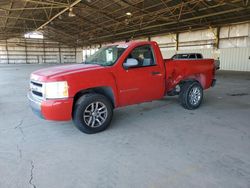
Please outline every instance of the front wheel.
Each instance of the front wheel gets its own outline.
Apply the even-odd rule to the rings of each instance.
[[[201,105],[203,98],[203,89],[199,82],[186,82],[181,89],[180,95],[179,96],[179,100],[182,106],[187,109],[192,110],[196,109]]]
[[[74,108],[73,119],[74,123],[79,130],[85,133],[90,134],[100,132],[106,129],[109,125],[112,119],[113,113],[113,108],[111,102],[105,96],[98,94],[92,93],[81,96],[77,101]]]

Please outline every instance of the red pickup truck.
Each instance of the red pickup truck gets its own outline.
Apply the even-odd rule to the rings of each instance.
[[[167,95],[179,95],[179,101],[184,108],[192,110],[199,107],[203,98],[203,90],[215,85],[215,67],[213,59],[181,60],[170,59],[164,60],[158,45],[156,42],[128,42],[130,43],[116,44],[100,48],[95,54],[91,56],[82,64],[78,64],[58,66],[43,69],[33,72],[30,79],[30,89],[28,96],[32,109],[43,118],[49,120],[63,121],[73,119],[75,125],[82,131],[86,133],[96,133],[105,130],[111,122],[114,108],[160,99]]]

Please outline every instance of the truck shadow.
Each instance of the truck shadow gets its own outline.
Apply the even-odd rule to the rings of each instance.
[[[140,123],[142,118],[145,119],[142,121],[144,121],[148,118],[153,118],[157,113],[157,116],[162,114],[162,116],[166,116],[166,110],[172,108],[179,108],[180,106],[178,102],[178,97],[166,97],[164,98],[159,100],[129,106],[116,109],[114,111],[112,122],[110,127],[111,129],[116,128],[120,126],[129,126],[135,122]]]

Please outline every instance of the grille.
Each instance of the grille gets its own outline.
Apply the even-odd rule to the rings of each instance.
[[[33,81],[31,81],[32,84],[39,87],[42,87],[42,83],[38,83]]]
[[[31,81],[30,84],[30,89],[34,97],[41,98],[43,98],[43,84],[35,81]]]

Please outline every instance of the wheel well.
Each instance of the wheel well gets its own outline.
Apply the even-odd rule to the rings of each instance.
[[[115,107],[115,100],[113,91],[111,87],[95,87],[97,88],[93,88],[82,90],[76,93],[75,97],[74,95],[73,109],[74,107],[76,102],[79,98],[85,94],[90,93],[96,93],[101,94],[108,98],[112,104],[113,108]]]
[[[179,95],[181,91],[181,90],[185,83],[190,82],[196,82],[200,84],[200,82],[198,80],[191,78],[187,79],[186,79],[179,82],[174,88],[167,92],[168,97],[169,96],[172,96]]]
[[[194,78],[189,78],[191,79],[187,79],[180,81],[178,85],[180,85],[181,88],[186,82],[195,82],[199,83],[203,88],[203,84],[198,80]]]

